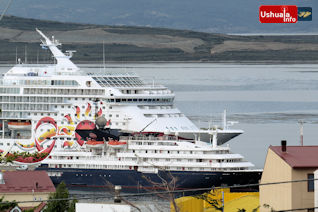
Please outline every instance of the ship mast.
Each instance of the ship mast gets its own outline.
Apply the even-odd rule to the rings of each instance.
[[[75,72],[79,70],[79,68],[69,59],[72,57],[72,53],[75,51],[71,51],[67,52],[70,54],[66,55],[59,49],[56,47],[61,45],[53,36],[51,41],[47,36],[45,36],[40,30],[36,28],[36,31],[44,38],[44,42],[43,40],[41,40],[42,42],[41,46],[44,47],[48,47],[52,53],[57,62],[56,66],[59,68],[63,68],[63,72]]]

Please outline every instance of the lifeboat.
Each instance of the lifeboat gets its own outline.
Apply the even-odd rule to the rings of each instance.
[[[124,141],[110,140],[107,144],[109,147],[114,148],[122,148],[126,146],[127,144],[128,143]]]
[[[31,128],[31,122],[27,121],[28,122],[12,121],[10,122],[8,122],[8,128],[11,130],[30,130]]]
[[[102,148],[104,145],[104,141],[89,140],[86,142],[86,146],[92,148]]]

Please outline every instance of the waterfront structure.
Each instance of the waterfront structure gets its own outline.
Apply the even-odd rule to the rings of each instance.
[[[4,172],[0,172],[0,197],[4,197],[4,201],[14,201],[18,202],[23,201],[40,201],[38,202],[34,202],[18,203],[19,207],[36,207],[40,205],[42,200],[48,200],[50,193],[55,192],[55,188],[51,180],[48,175],[45,171],[6,171]]]
[[[314,208],[314,179],[314,172],[318,167],[318,146],[287,146],[286,142],[282,142],[282,146],[270,146],[267,155],[261,180],[261,184],[267,183],[303,180],[308,180],[308,181],[289,183],[285,183],[260,186],[260,211],[270,211],[272,210],[279,211],[302,208]]]
[[[93,187],[111,184],[139,190],[145,187],[153,187],[152,181],[158,183],[164,177],[178,179],[175,186],[179,188],[194,188],[216,186],[223,184],[241,184],[257,182],[261,174],[261,170],[251,170],[253,164],[244,160],[243,156],[231,152],[229,146],[220,146],[243,131],[228,129],[225,115],[223,128],[210,128],[203,131],[197,127],[173,105],[174,93],[167,88],[160,85],[144,83],[138,76],[132,74],[118,73],[88,74],[84,73],[70,60],[73,50],[65,54],[57,47],[61,44],[54,38],[50,39],[37,29],[43,40],[42,46],[51,50],[57,64],[39,65],[18,64],[4,74],[0,89],[2,93],[1,100],[2,139],[0,139],[0,148],[4,156],[14,158],[14,162],[18,164],[36,163],[41,165],[38,169],[47,170],[55,185],[63,181],[69,186],[89,186]],[[15,151],[22,152],[36,152],[32,155],[14,154]]]

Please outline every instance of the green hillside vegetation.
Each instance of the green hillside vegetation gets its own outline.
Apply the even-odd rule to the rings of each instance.
[[[24,53],[26,48],[29,62],[46,62],[52,60],[51,56],[48,50],[44,50],[39,46],[40,40],[40,36],[36,33],[35,28],[39,28],[49,36],[53,35],[63,43],[62,50],[77,50],[72,61],[86,63],[100,63],[102,60],[103,41],[105,44],[105,51],[106,61],[128,62],[159,61],[175,61],[190,62],[192,61],[217,62],[315,62],[318,57],[318,36],[314,35],[272,36],[240,36],[197,32],[186,30],[176,30],[161,28],[114,26],[107,26],[71,23],[65,23],[22,18],[10,16],[6,16],[0,24],[0,63],[15,63],[16,50],[18,54],[18,57],[24,60]]]

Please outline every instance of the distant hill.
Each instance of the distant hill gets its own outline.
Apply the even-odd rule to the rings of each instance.
[[[211,0],[201,0],[197,1],[189,0],[96,0],[92,1],[82,0],[56,0],[52,1],[34,0],[14,0],[7,14],[9,14],[21,17],[68,22],[85,23],[107,25],[112,25],[162,27],[176,29],[184,29],[216,33],[318,33],[318,18],[316,13],[318,6],[318,0]],[[264,4],[267,5],[292,5],[313,7],[313,21],[294,24],[260,24],[258,18],[259,6]],[[5,7],[5,1],[0,1],[0,9]]]
[[[113,26],[67,23],[21,18],[13,16],[7,16],[0,22],[0,63],[15,63],[16,51],[19,57],[23,59],[26,51],[28,55],[28,62],[46,61],[52,59],[49,52],[40,48],[40,36],[36,33],[35,28],[39,28],[49,36],[53,35],[63,43],[62,50],[76,50],[73,60],[77,62],[90,63],[100,63],[102,59],[103,42],[105,46],[106,60],[123,62],[138,61],[201,61],[224,62],[274,62],[313,62],[317,61],[318,55],[318,36],[314,35],[298,36],[240,36],[221,34],[198,32],[187,30],[178,30],[162,28],[142,27]]]

